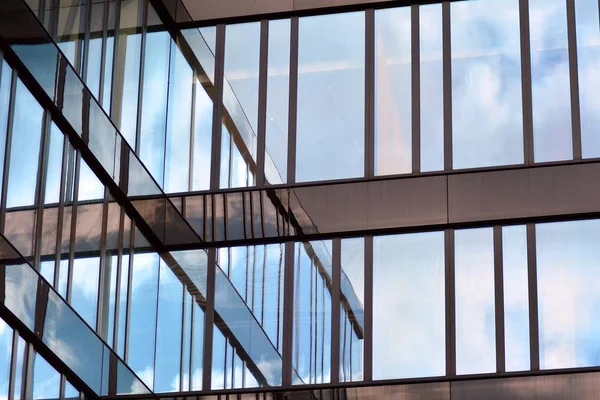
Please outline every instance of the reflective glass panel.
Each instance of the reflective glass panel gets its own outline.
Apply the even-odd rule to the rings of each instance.
[[[534,147],[534,158],[536,162],[564,160],[572,159],[572,148],[571,111],[566,10],[566,2],[562,0],[530,0],[529,4],[531,48],[531,66],[533,113]]]
[[[381,175],[407,173],[412,172],[411,75],[411,7],[401,7],[379,10],[375,11],[375,77],[376,83],[375,110],[375,175]]]
[[[8,398],[10,368],[10,364],[12,352],[12,345],[13,331],[0,317],[0,398]]]
[[[194,129],[192,173],[192,190],[206,190],[210,188],[211,158],[212,134],[212,125],[213,103],[204,86],[201,82],[195,79],[194,116]]]
[[[421,117],[420,121],[421,172],[443,170],[444,166],[443,90],[442,39],[442,4],[432,4],[419,7],[420,68],[420,111]]]
[[[596,315],[600,305],[598,262],[600,255],[600,220],[579,221],[536,224],[539,329],[540,349],[540,367],[544,369],[600,366],[600,327],[597,323]]]
[[[364,89],[365,49],[364,12],[304,17],[299,20],[299,50],[297,113],[296,181],[299,182],[360,177],[364,176]]]
[[[503,266],[503,287],[505,336],[505,366],[507,371],[529,370],[530,366],[529,339],[528,269],[527,258],[527,235],[525,226],[511,226],[502,228]]]
[[[365,270],[364,261],[364,238],[341,239],[341,262],[340,285],[341,296],[340,311],[340,362],[339,369],[341,382],[354,381],[359,381],[363,379],[363,349],[364,327],[364,274]]]
[[[494,253],[493,232],[492,228],[481,228],[479,229],[459,230],[455,231],[455,303],[456,325],[456,368],[457,374],[496,372],[495,317],[494,274]]]
[[[445,375],[445,337],[444,236],[443,232],[424,233],[375,237],[373,241],[373,374],[373,379],[407,378]]]
[[[26,327],[33,331],[34,327],[34,318],[37,292],[38,276],[33,269],[24,264],[22,265],[7,265],[5,272],[5,295],[4,304],[8,310],[14,314]]]
[[[290,36],[291,24],[289,19],[269,21],[267,97],[265,175],[267,182],[274,184],[287,182],[288,123],[289,89]]]
[[[75,310],[92,328],[96,328],[96,321],[99,281],[100,258],[96,257],[90,258],[75,258],[73,264],[72,279],[71,298],[70,302]]]
[[[330,379],[331,321],[331,241],[317,242],[295,243],[294,296],[293,349],[292,365],[295,371],[292,377],[293,384],[328,383]],[[325,244],[325,251],[318,253],[314,251]]]
[[[577,39],[577,58],[579,86],[581,127],[582,153],[583,158],[600,157],[600,135],[598,129],[600,125],[600,100],[597,95],[600,84],[600,74],[597,69],[600,64],[600,48],[599,3],[593,0],[575,0]]]
[[[40,147],[43,111],[41,107],[19,79],[17,81],[13,127],[10,145],[11,156],[9,165],[8,188],[6,203],[7,207],[34,205]]]
[[[64,136],[63,134],[54,123],[52,123],[49,134],[47,137],[49,139],[48,152],[47,157],[48,161],[46,173],[46,184],[44,202],[46,204],[59,202],[61,175]]]
[[[520,41],[519,7],[518,0],[477,0],[451,3],[452,87],[452,114],[453,168],[469,168],[522,163],[524,158],[522,129]]]
[[[117,76],[116,79],[122,79],[122,86],[115,85],[115,104],[113,107],[120,111],[120,117],[115,120],[119,122],[118,126],[125,139],[134,149],[136,145],[136,136],[138,97],[139,79],[141,52],[141,34],[134,33],[121,36],[119,51],[124,59],[124,66],[122,76]]]
[[[33,400],[52,399],[59,399],[60,383],[60,374],[45,360],[37,353],[33,356]]]
[[[8,119],[10,95],[11,83],[12,69],[3,60],[0,64],[0,137],[0,166],[1,164],[0,171],[3,171],[6,141],[6,135]]]
[[[24,355],[26,346],[28,346],[21,336],[17,336],[17,341],[16,354],[12,354],[15,359],[14,364],[14,380],[12,390],[12,399],[16,400],[20,400],[22,397],[24,382],[27,378],[23,376],[25,372],[24,369]]]

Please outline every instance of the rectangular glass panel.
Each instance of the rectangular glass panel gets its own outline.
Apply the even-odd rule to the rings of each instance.
[[[38,276],[33,269],[28,267],[25,263],[21,265],[7,265],[5,272],[5,295],[4,304],[8,310],[14,314],[26,327],[33,331],[34,327],[34,320],[38,280]]]
[[[54,203],[58,203],[60,192],[61,173],[64,135],[53,122],[47,137],[49,141],[47,158],[48,160],[46,175],[46,184],[44,200],[45,204]]]
[[[43,111],[41,107],[19,79],[16,90],[14,117],[11,142],[11,155],[8,174],[8,189],[6,197],[6,207],[34,205],[35,196],[42,127],[42,119]]]
[[[533,111],[534,157],[536,162],[567,160],[572,158],[572,141],[570,91],[566,8],[566,2],[562,0],[530,0],[529,5],[531,45],[531,67]]]
[[[12,390],[13,394],[12,399],[15,400],[20,400],[22,397],[24,382],[27,379],[24,375],[26,372],[24,368],[24,355],[27,344],[22,337],[18,336],[17,339],[17,343],[16,354],[12,355],[16,358],[14,369],[14,381]]]
[[[289,19],[269,21],[267,97],[266,134],[265,165],[265,176],[267,181],[272,184],[285,183],[287,179],[288,126],[290,45],[291,23]]]
[[[229,163],[230,168],[244,170],[256,164],[256,137],[258,118],[258,81],[260,50],[260,22],[226,25],[224,72],[224,91],[223,96],[224,110],[223,123],[227,128],[222,132],[230,134],[229,162],[226,157],[221,159],[221,169],[224,163]],[[229,173],[233,176],[225,187],[242,187],[252,185],[251,180],[236,178],[234,169]]]
[[[194,301],[193,308],[193,335],[192,339],[193,343],[193,352],[191,355],[191,383],[190,390],[201,390],[202,388],[203,347],[204,334],[204,312],[200,306]]]
[[[412,172],[411,69],[411,7],[401,7],[379,10],[375,12],[375,167],[375,175],[399,174]]]
[[[158,295],[158,304],[156,350],[155,373],[154,392],[161,392],[180,391],[180,375],[182,328],[183,294],[183,285],[167,265],[161,259]]]
[[[329,249],[319,255],[315,250],[324,244],[326,248],[331,249],[331,240],[322,242],[296,243],[295,248],[294,295],[293,348],[293,354],[292,365],[295,371],[292,377],[292,384],[299,384],[328,383],[330,379],[331,323],[331,254]],[[324,260],[324,256],[329,258]]]
[[[530,366],[529,337],[528,273],[527,254],[527,241],[526,226],[520,226],[502,227],[503,261],[503,278],[504,286],[503,290],[504,306],[505,341],[505,366],[507,371],[516,371],[529,370]]]
[[[600,103],[597,93],[600,86],[600,76],[598,70],[600,63],[600,34],[598,1],[592,0],[575,0],[577,39],[577,58],[579,78],[580,115],[581,123],[582,156],[585,158],[600,157],[600,135],[598,131],[600,124]]]
[[[169,98],[167,124],[167,134],[165,154],[165,192],[184,192],[190,189],[189,177],[190,171],[190,141],[192,114],[192,100],[193,72],[183,55],[175,43],[171,41]]]
[[[359,177],[364,176],[364,120],[365,32],[364,28],[365,16],[364,12],[349,13],[304,17],[299,20],[297,136],[296,163],[296,181],[301,182]]]
[[[75,258],[73,264],[72,278],[71,297],[70,303],[78,314],[94,329],[96,326],[97,305],[98,299],[100,261],[99,257],[93,257],[91,258]]]
[[[445,375],[445,309],[444,236],[443,232],[423,233],[375,237],[373,244],[373,379],[407,378]]]
[[[456,374],[490,373],[496,371],[495,318],[494,273],[494,253],[493,228],[482,228],[455,231],[455,303],[456,325]]]
[[[443,50],[442,35],[442,4],[419,5],[420,72],[420,104],[421,124],[420,128],[421,172],[444,170],[444,137],[443,114],[444,110],[443,99],[443,75],[442,54]]]
[[[6,136],[8,120],[10,96],[12,69],[3,60],[0,63],[0,134],[0,172],[2,172],[4,168],[4,163],[6,140]]]
[[[58,399],[60,390],[60,374],[45,360],[39,355],[39,354],[35,353],[33,361],[33,400],[54,399]]]
[[[192,190],[206,190],[210,188],[211,159],[213,102],[202,83],[196,79],[195,82],[194,125],[194,140],[192,172]]]
[[[600,326],[595,322],[600,304],[598,262],[600,255],[600,220],[579,221],[536,224],[536,230],[540,355],[540,368],[545,369],[600,366]]]
[[[451,3],[452,84],[452,113],[453,167],[457,169],[524,163],[522,126],[520,40],[519,7],[518,0],[479,0]]]
[[[341,240],[341,262],[340,285],[341,289],[340,318],[340,360],[339,369],[341,382],[358,381],[363,380],[363,348],[364,326],[364,275],[365,271],[364,238],[359,238]]]
[[[0,397],[8,399],[10,368],[10,364],[12,353],[12,345],[13,331],[0,317]]]

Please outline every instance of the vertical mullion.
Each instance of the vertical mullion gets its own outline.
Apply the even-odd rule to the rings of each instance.
[[[122,262],[124,239],[124,224],[125,214],[123,209],[120,210],[119,227],[119,232],[117,250],[117,265],[113,266],[111,264],[111,268],[116,268],[116,274],[115,281],[116,279],[114,306],[114,320],[113,325],[112,342],[108,344],[114,349],[115,353],[118,353],[118,338],[119,326],[121,291],[121,285],[123,262]]]
[[[260,43],[260,54],[259,77],[258,110],[257,149],[258,147],[257,158],[256,185],[260,187],[265,185],[265,173],[266,141],[266,123],[268,76],[268,53],[269,31],[269,20],[261,20]]]
[[[332,297],[331,306],[332,304],[331,316],[332,320],[331,325],[331,357],[330,355],[331,365],[330,369],[331,373],[331,383],[335,383],[339,382],[340,346],[339,347],[340,333],[340,329],[341,297],[340,293],[341,267],[341,238],[335,238],[332,242]]]
[[[75,254],[75,244],[77,237],[77,233],[76,231],[77,225],[79,181],[81,168],[81,154],[75,152],[75,171],[74,175],[73,198],[71,209],[71,227],[69,241],[68,275],[66,296],[67,302],[71,303],[73,273]]]
[[[373,248],[373,236],[366,236],[365,238],[364,271],[365,283],[364,316],[364,381],[373,381],[373,257],[374,253]]]
[[[502,226],[494,226],[493,230],[494,240],[494,265],[495,301],[496,353],[496,372],[505,372],[505,330],[504,309],[503,256],[503,245]]]
[[[16,370],[17,365],[18,349],[18,341],[19,337],[18,332],[14,328],[12,338],[11,357],[9,371],[8,394],[8,400],[14,400],[15,383],[15,379],[17,371]]]
[[[581,127],[580,114],[579,84],[578,73],[577,44],[576,29],[575,0],[567,0],[566,2],[568,41],[569,68],[570,76],[571,115],[573,156],[574,160],[580,160],[582,156]]]
[[[533,119],[532,100],[531,63],[531,48],[530,37],[529,14],[529,0],[519,0],[520,30],[521,52],[521,73],[522,95],[523,127],[524,161],[525,165],[530,165],[534,163]]]
[[[284,282],[283,329],[283,355],[282,378],[282,383],[283,387],[288,387],[292,385],[292,375],[293,367],[292,363],[293,345],[293,322],[294,314],[293,310],[294,296],[294,242],[285,242]]]
[[[412,172],[420,172],[421,168],[421,162],[420,158],[421,153],[420,132],[421,128],[420,93],[420,25],[419,14],[420,6],[417,4],[411,4],[411,82],[412,132]]]
[[[375,121],[375,50],[375,34],[374,9],[367,9],[365,12],[365,114],[364,119],[365,127],[364,170],[364,176],[367,178],[373,177],[375,173],[374,149]]]
[[[539,337],[538,314],[537,272],[536,237],[536,233],[535,224],[529,223],[527,226],[527,249],[528,271],[529,324],[530,328],[530,369],[535,371],[540,369],[539,354]]]
[[[216,249],[211,247],[208,251],[207,285],[204,331],[203,358],[203,377],[202,381],[203,389],[207,391],[211,389],[213,348],[213,344],[214,308],[215,294],[216,274]]]
[[[444,139],[444,171],[451,171],[453,167],[452,120],[452,74],[451,69],[452,65],[451,54],[451,6],[450,1],[446,0],[442,2],[443,59],[443,91]]]
[[[103,203],[102,223],[101,230],[100,253],[100,258],[98,288],[97,315],[97,323],[96,328],[100,336],[106,340],[108,337],[107,328],[108,330],[108,323],[110,295],[110,282],[111,270],[113,267],[111,263],[107,261],[106,249],[107,245],[107,238],[109,207],[109,202],[110,196],[107,190],[105,188],[105,195]]]
[[[455,312],[455,267],[454,244],[454,229],[447,229],[445,232],[445,275],[446,297],[446,376],[451,377],[456,376],[456,352],[455,345],[456,341]]]
[[[188,191],[193,191],[194,166],[194,156],[195,134],[195,126],[196,104],[196,91],[198,90],[197,85],[196,75],[193,73],[192,82],[192,89],[191,110],[190,135],[189,158],[189,163],[188,170],[189,168],[188,181]],[[185,207],[186,198],[182,196],[182,214],[185,216],[186,205]]]
[[[123,357],[125,363],[128,363],[129,343],[129,336],[131,316],[131,307],[133,282],[133,271],[135,252],[135,243],[136,237],[135,232],[136,230],[135,223],[131,220],[130,229],[130,242],[128,270],[127,279],[126,302],[124,336],[125,336],[124,340]]]
[[[291,17],[290,53],[289,76],[289,92],[288,115],[288,145],[287,154],[288,158],[287,173],[287,183],[296,183],[296,155],[297,133],[297,112],[298,74],[299,21],[298,17]]]
[[[215,59],[214,82],[214,103],[213,108],[212,131],[211,165],[210,186],[211,190],[219,189],[220,183],[221,157],[221,150],[222,142],[221,138],[222,130],[223,100],[224,70],[225,34],[225,25],[219,24],[216,28]]]
[[[53,284],[57,291],[60,277],[60,265],[62,257],[62,241],[63,223],[65,203],[65,188],[67,184],[67,168],[69,168],[69,159],[68,155],[69,151],[69,143],[63,133],[63,147],[61,167],[61,177],[57,218],[57,222],[56,243],[55,247],[56,251],[55,259],[54,280]]]

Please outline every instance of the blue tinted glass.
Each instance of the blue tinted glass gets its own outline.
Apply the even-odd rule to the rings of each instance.
[[[49,365],[47,361],[37,354],[34,354],[33,371],[33,400],[52,399],[59,399],[60,383],[60,374]]]
[[[136,142],[136,128],[138,99],[139,77],[141,50],[141,34],[126,35],[124,40],[126,43],[125,48],[120,51],[126,51],[125,56],[125,62],[122,92],[121,104],[120,131],[131,147],[135,148]]]
[[[70,302],[75,310],[92,328],[96,328],[96,321],[99,281],[99,275],[100,259],[96,257],[90,258],[75,258],[73,264],[72,281],[71,298]]]
[[[364,13],[358,12],[300,18],[299,24],[299,44],[297,132],[296,178],[298,182],[359,177],[364,176],[364,60],[365,50]]]
[[[600,237],[600,220],[588,220],[584,221],[562,222],[536,225],[536,239],[537,261],[539,327],[540,351],[540,367],[544,369],[600,366],[600,326],[597,322],[596,313],[600,306],[598,263],[600,252],[598,241]]]
[[[59,202],[61,174],[63,149],[64,136],[62,133],[54,123],[52,123],[48,137],[49,141],[47,158],[48,160],[46,176],[46,184],[44,201],[46,204]]]
[[[25,87],[19,79],[17,83],[13,126],[10,151],[12,155],[10,159],[8,180],[7,207],[22,206],[34,204],[41,135],[43,110],[34,98]]]
[[[452,3],[451,8],[452,80],[452,114],[453,168],[469,168],[522,163],[524,158],[522,129],[520,40],[519,7],[518,0],[479,0]]]
[[[0,396],[4,398],[8,398],[10,368],[10,365],[12,350],[12,344],[13,330],[0,318]]]
[[[212,122],[213,104],[211,99],[199,81],[195,79],[195,93],[194,140],[192,174],[192,190],[205,190],[209,189],[210,183],[212,131]]]

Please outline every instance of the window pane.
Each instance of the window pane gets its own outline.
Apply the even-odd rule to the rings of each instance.
[[[190,141],[192,106],[192,97],[193,75],[191,68],[175,43],[171,40],[171,56],[167,131],[165,177],[165,192],[181,192],[189,190],[190,150]]]
[[[10,365],[12,350],[12,345],[13,331],[0,317],[0,398],[8,398],[9,383]]]
[[[121,57],[125,57],[122,88],[115,88],[115,91],[122,90],[121,98],[116,100],[121,102],[120,123],[118,126],[122,134],[131,147],[135,149],[136,143],[136,136],[138,97],[139,79],[141,52],[141,34],[131,34],[122,36],[121,41],[126,45],[119,48],[119,52],[125,52]]]
[[[167,265],[161,260],[160,268],[158,303],[155,375],[154,392],[180,391],[180,376],[182,325],[183,289],[182,284]]]
[[[340,316],[341,320],[340,331],[340,382],[355,381],[363,380],[363,346],[364,324],[364,273],[365,269],[364,262],[364,238],[342,239],[341,244],[341,266],[340,283],[341,293]]]
[[[331,287],[329,271],[331,271],[331,258],[329,249],[319,254],[314,250],[325,244],[325,248],[331,248],[331,241],[300,243],[295,244],[294,301],[293,348],[292,364],[296,373],[292,378],[293,384],[329,383],[330,377],[331,317]],[[323,255],[327,256],[329,252],[328,260],[324,259]]]
[[[534,158],[536,162],[563,160],[572,159],[572,139],[570,105],[570,89],[568,55],[566,5],[565,0],[529,0],[530,14],[531,57],[534,145]]]
[[[579,87],[581,122],[582,154],[584,158],[600,157],[600,135],[598,131],[600,124],[600,102],[596,93],[600,87],[600,76],[598,70],[600,63],[600,34],[598,2],[594,0],[575,0],[576,14],[578,71],[579,75]]]
[[[595,323],[600,305],[598,262],[600,251],[598,244],[600,237],[600,220],[577,221],[542,224],[536,225],[537,267],[538,285],[540,355],[540,365],[542,369],[600,366],[600,326]]]
[[[429,171],[444,170],[444,164],[443,89],[443,75],[442,54],[443,50],[442,37],[442,4],[420,5],[419,12],[420,63],[421,131],[421,171],[425,172]]]
[[[60,383],[60,374],[44,359],[38,354],[34,354],[33,369],[33,400],[41,399],[59,399]]]
[[[291,24],[289,19],[269,21],[268,64],[267,93],[266,140],[265,169],[265,177],[269,183],[275,184],[287,182],[288,120],[289,92],[289,73]]]
[[[131,303],[129,330],[129,351],[128,364],[135,373],[152,389],[154,378],[154,354],[155,344],[156,312],[158,284],[159,258],[157,254],[151,253],[135,254],[133,263]]]
[[[359,12],[299,18],[299,44],[297,131],[296,182],[360,177],[364,176],[364,50],[365,46],[364,13]]]
[[[424,377],[445,375],[445,319],[444,236],[443,232],[424,233],[374,237],[373,288],[373,379],[379,379]]]
[[[455,230],[455,302],[456,324],[456,366],[457,374],[496,372],[494,275],[493,228]]]
[[[3,171],[5,153],[6,137],[8,118],[10,95],[12,69],[3,60],[0,64],[1,71],[0,82],[0,166],[0,172]]]
[[[169,71],[169,61],[170,37],[168,31],[147,33],[146,41],[145,66],[144,70],[142,112],[140,132],[140,160],[144,163],[148,170],[162,188],[164,184],[164,169],[165,133],[167,117],[167,103]]]
[[[100,260],[97,256],[92,258],[75,258],[73,265],[71,299],[71,304],[77,313],[94,329],[96,325],[97,301],[98,297],[99,277],[99,268]]]
[[[212,134],[212,125],[213,103],[200,81],[195,80],[195,101],[194,130],[194,149],[192,173],[193,174],[192,185],[192,190],[206,190],[210,188],[211,158]]]
[[[58,203],[59,199],[60,191],[61,172],[62,164],[63,146],[64,136],[63,134],[54,123],[52,123],[48,137],[50,142],[48,146],[48,162],[46,174],[46,181],[45,196],[44,200],[45,204],[54,203]]]
[[[527,235],[525,226],[511,226],[502,228],[504,288],[503,287],[505,335],[505,362],[507,371],[515,371],[528,370],[530,366],[529,337],[528,276],[527,251]]]
[[[452,80],[453,142],[453,168],[469,168],[523,163],[523,149],[521,91],[520,30],[518,0],[479,0],[452,3],[451,9]]]
[[[229,149],[221,149],[226,151],[226,157],[221,157],[221,169],[227,169],[225,163],[229,165],[230,177],[228,181],[221,181],[221,188],[250,186],[254,184],[249,165],[256,163],[256,137],[258,117],[258,79],[260,48],[260,22],[227,25],[226,29],[224,71],[224,87],[223,100],[225,113],[223,121],[224,125],[223,135],[230,136],[228,141],[222,140],[222,146],[229,141]]]
[[[25,87],[19,79],[17,83],[13,126],[11,144],[11,155],[9,168],[7,201],[7,207],[34,205],[41,135],[43,110],[34,98]]]
[[[379,10],[375,11],[375,73],[376,85],[375,108],[375,175],[408,173],[412,171],[411,93],[411,7],[396,8]]]

